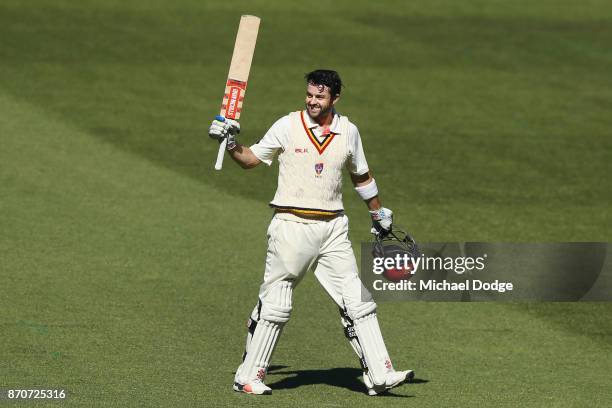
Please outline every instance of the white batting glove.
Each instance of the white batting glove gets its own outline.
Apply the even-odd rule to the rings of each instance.
[[[236,145],[236,141],[234,136],[240,132],[240,125],[237,121],[230,119],[225,118],[218,116],[212,123],[209,129],[209,136],[214,139],[218,140],[220,143],[227,138],[227,149],[232,150]]]
[[[370,232],[375,235],[380,235],[383,237],[387,235],[392,230],[393,218],[393,212],[389,209],[382,207],[377,210],[369,211],[372,219],[373,226]]]

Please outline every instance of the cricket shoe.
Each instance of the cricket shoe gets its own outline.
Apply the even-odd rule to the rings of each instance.
[[[387,374],[385,384],[378,386],[374,386],[370,379],[368,375],[364,372],[363,376],[364,382],[368,390],[368,395],[373,396],[383,393],[390,389],[400,385],[404,383],[409,383],[413,380],[415,375],[413,370],[408,370],[404,371],[392,371]]]
[[[233,386],[233,390],[237,392],[243,392],[248,394],[259,395],[272,395],[272,389],[264,384],[260,379],[257,379],[252,382],[244,385],[237,382],[235,382]]]

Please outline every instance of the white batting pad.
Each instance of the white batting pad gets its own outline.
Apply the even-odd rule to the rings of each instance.
[[[385,385],[387,373],[393,371],[391,363],[380,329],[376,313],[372,313],[354,321],[354,327],[361,347],[361,351],[366,362],[368,369],[367,373],[371,381],[375,385]]]
[[[236,381],[243,385],[251,382],[257,379],[263,380],[266,374],[274,350],[283,327],[290,317],[292,292],[292,283],[287,281],[281,281],[274,285],[270,289],[261,300],[262,304],[260,315],[254,333],[248,342],[245,359],[239,368],[236,374]]]

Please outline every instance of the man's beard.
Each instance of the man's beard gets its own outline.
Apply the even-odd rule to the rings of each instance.
[[[319,108],[319,110],[314,117],[308,105],[306,103],[307,112],[312,119],[317,119],[327,117],[332,110],[332,106],[330,106],[326,109]]]

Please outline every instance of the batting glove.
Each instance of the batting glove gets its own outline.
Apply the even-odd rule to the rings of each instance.
[[[225,118],[221,116],[217,116],[215,120],[213,120],[211,125],[209,129],[209,136],[214,139],[218,140],[220,143],[227,138],[227,150],[232,150],[236,145],[235,135],[237,135],[240,131],[240,125],[237,121],[230,119]]]
[[[369,211],[372,219],[372,225],[371,233],[375,235],[379,235],[382,237],[386,236],[388,233],[392,231],[393,217],[393,212],[389,209],[382,207],[377,210]]]

